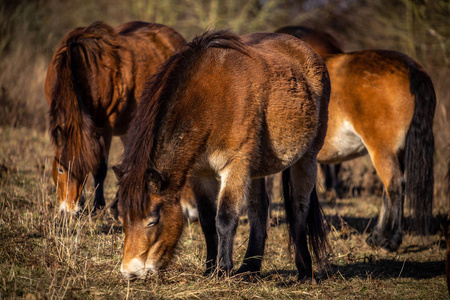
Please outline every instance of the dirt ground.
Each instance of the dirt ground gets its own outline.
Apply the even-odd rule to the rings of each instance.
[[[93,217],[89,212],[94,188],[91,177],[86,187],[88,210],[78,218],[65,219],[58,215],[56,190],[50,176],[52,152],[48,134],[29,129],[0,128],[0,298],[45,299],[49,298],[100,299],[122,298],[175,299],[360,299],[449,299],[445,279],[444,255],[446,246],[442,231],[445,212],[436,205],[431,236],[418,236],[406,227],[403,243],[397,252],[391,253],[381,249],[372,249],[365,242],[377,219],[381,194],[375,178],[373,186],[364,186],[365,177],[372,177],[371,169],[362,162],[355,161],[343,167],[342,178],[353,176],[359,180],[343,181],[348,188],[342,197],[330,197],[321,192],[320,198],[329,228],[330,251],[329,258],[331,267],[327,272],[315,267],[318,284],[301,283],[296,280],[297,274],[278,189],[272,203],[272,221],[268,227],[268,237],[261,275],[253,281],[246,281],[239,277],[221,278],[203,276],[206,247],[198,222],[187,224],[176,255],[166,272],[130,283],[123,280],[119,273],[124,236],[122,227],[105,213]],[[237,268],[245,253],[249,228],[247,217],[243,215],[236,235],[234,259]],[[112,201],[117,188],[111,166],[119,161],[121,146],[118,140],[114,140],[105,190],[107,202]],[[408,211],[404,219],[409,220]]]

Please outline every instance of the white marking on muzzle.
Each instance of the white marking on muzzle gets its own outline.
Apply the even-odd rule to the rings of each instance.
[[[124,268],[124,265],[122,261],[120,272],[121,271],[123,277],[127,280],[138,279],[136,278],[144,279],[146,274],[150,271],[151,272],[156,273],[157,271],[153,264],[147,264],[147,265],[142,261],[137,258],[133,258]]]
[[[76,205],[74,210],[69,210],[69,206],[67,205],[67,201],[63,201],[65,202],[60,203],[60,207],[59,208],[60,212],[65,213],[76,214],[80,209],[81,208],[77,205]]]

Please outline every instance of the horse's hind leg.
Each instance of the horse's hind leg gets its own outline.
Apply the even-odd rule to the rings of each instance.
[[[403,188],[404,182],[400,165],[397,156],[392,153],[381,153],[371,153],[372,160],[375,168],[384,185],[386,194],[383,197],[381,209],[377,225],[375,227],[373,233],[367,238],[367,243],[372,246],[381,246],[390,251],[396,251],[402,242],[403,231],[402,230],[403,206]]]
[[[192,177],[190,180],[190,184],[196,200],[199,220],[203,231],[207,247],[206,268],[205,275],[213,273],[216,267],[216,263],[218,248],[218,239],[215,220],[216,216],[216,209],[215,198],[217,194],[217,188],[218,184],[214,178],[200,178]]]
[[[268,213],[269,201],[265,188],[265,179],[263,178],[253,180],[250,194],[247,198],[247,207],[250,226],[250,235],[247,249],[243,263],[237,272],[238,273],[244,273],[248,272],[253,273],[260,272],[267,234],[267,229],[266,231]]]
[[[310,204],[310,196],[315,184],[317,175],[317,164],[315,159],[310,157],[304,156],[289,169],[283,171],[283,183],[285,207],[287,219],[289,224],[290,232],[295,248],[295,261],[299,274],[299,280],[303,279],[307,277],[312,277],[312,260],[308,249],[307,240],[307,220]]]

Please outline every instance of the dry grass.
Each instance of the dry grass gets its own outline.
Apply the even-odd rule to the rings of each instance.
[[[378,213],[378,197],[347,198],[333,201],[323,201],[324,210],[331,225],[330,239],[333,252],[329,257],[333,268],[327,273],[317,274],[321,281],[317,285],[296,282],[296,272],[286,226],[283,222],[270,228],[261,277],[251,283],[235,277],[223,279],[202,277],[206,249],[200,226],[196,223],[187,226],[180,244],[178,252],[169,268],[161,275],[130,283],[123,281],[119,272],[124,235],[121,226],[113,222],[106,214],[93,217],[87,212],[76,219],[63,219],[57,213],[55,188],[49,176],[50,160],[52,153],[48,135],[31,129],[0,128],[0,297],[33,299],[50,298],[77,298],[100,299],[118,298],[215,299],[221,298],[238,299],[320,299],[329,298],[338,299],[397,298],[446,299],[447,295],[444,276],[444,242],[441,232],[437,231],[430,237],[421,237],[407,234],[398,253],[388,253],[383,250],[372,250],[364,243]],[[249,226],[246,218],[242,217],[236,238],[234,256],[237,266],[245,254]],[[106,186],[106,197],[110,202],[116,191],[115,181],[112,174],[108,174]],[[115,139],[110,162],[117,162],[122,147]],[[277,200],[274,204],[274,217],[284,218]],[[92,201],[93,187],[91,181],[87,188],[87,198]]]
[[[448,80],[450,69],[450,31],[448,25],[450,9],[446,1],[381,0],[369,1],[318,1],[324,5],[315,6],[313,1],[249,1],[243,6],[242,1],[142,0],[131,1],[103,0],[43,1],[0,1],[0,75],[0,298],[171,298],[193,299],[216,298],[246,299],[349,298],[448,299],[444,278],[444,241],[441,230],[442,220],[448,212],[448,182],[444,179],[450,157],[450,126],[448,116],[450,101]],[[104,215],[93,217],[87,212],[77,219],[67,220],[58,217],[55,190],[49,171],[52,152],[48,135],[44,132],[47,122],[47,107],[43,90],[46,67],[57,44],[67,32],[76,26],[85,26],[97,20],[116,25],[134,19],[163,23],[173,27],[189,39],[209,28],[216,29],[229,28],[240,34],[258,31],[271,31],[288,24],[305,25],[328,31],[336,37],[347,51],[374,48],[392,49],[404,52],[420,61],[429,72],[437,92],[437,102],[434,129],[436,143],[435,160],[435,229],[429,238],[407,234],[399,251],[394,254],[371,249],[364,243],[378,215],[379,196],[346,197],[340,200],[322,200],[324,209],[331,226],[330,238],[333,251],[330,258],[333,267],[329,274],[320,274],[321,282],[317,285],[298,283],[284,223],[270,227],[262,275],[256,282],[246,282],[239,278],[219,279],[202,277],[205,247],[199,224],[192,224],[186,228],[175,259],[164,274],[129,284],[121,279],[119,269],[124,235],[120,226]],[[235,260],[237,266],[245,253],[248,231],[247,220],[243,218],[236,237]],[[349,169],[363,168],[360,178],[374,172],[366,157],[364,163],[356,161],[346,164]],[[106,184],[106,199],[111,202],[116,192],[115,181],[110,171]],[[111,164],[118,161],[121,146],[114,140],[114,150],[110,158]],[[93,184],[89,181],[87,187],[87,198],[92,202]],[[283,214],[275,204],[274,215],[283,219]],[[351,190],[362,184],[353,178]]]

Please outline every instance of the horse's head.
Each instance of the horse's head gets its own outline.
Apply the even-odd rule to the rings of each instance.
[[[180,201],[181,191],[173,192],[166,188],[165,182],[159,172],[153,169],[148,169],[143,176],[138,176],[134,174],[124,174],[115,166],[114,170],[119,180],[118,204],[119,218],[125,228],[125,239],[121,269],[122,276],[129,281],[138,278],[144,278],[147,272],[157,272],[168,264],[172,257],[177,243],[183,230],[184,218]],[[139,177],[144,177],[142,181],[136,181]]]
[[[79,211],[84,201],[82,196],[82,192],[83,182],[81,182],[72,175],[70,171],[70,165],[69,169],[65,168],[56,157],[53,160],[53,168],[52,173],[54,182],[57,187],[59,199],[59,203],[60,211],[69,213],[73,214]]]
[[[52,166],[52,174],[55,185],[56,185],[59,198],[59,207],[61,212],[73,214],[78,212],[83,204],[84,200],[82,193],[84,179],[88,174],[76,174],[74,171],[74,161],[69,159],[65,154],[66,150],[66,139],[64,138],[65,134],[58,128],[56,134],[56,143],[55,154]]]

